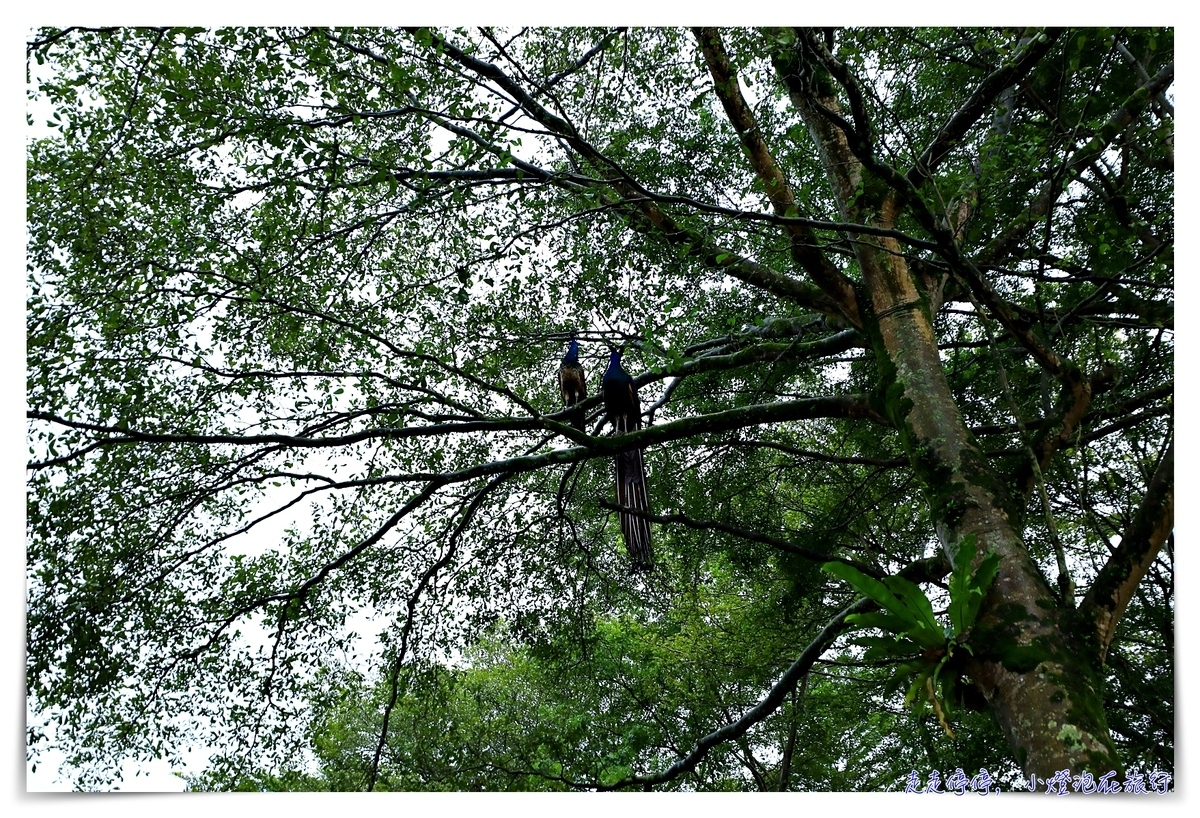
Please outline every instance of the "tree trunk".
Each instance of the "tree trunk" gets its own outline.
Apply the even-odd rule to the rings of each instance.
[[[970,642],[976,654],[968,673],[993,710],[1026,774],[1046,778],[1061,770],[1099,774],[1121,769],[1105,720],[1101,692],[1092,658],[1099,656],[1091,640],[1071,638],[1076,629],[1075,610],[1059,602],[1029,554],[1012,521],[1016,518],[999,478],[990,468],[967,430],[944,375],[925,301],[920,297],[897,245],[884,239],[882,250],[862,249],[859,254],[876,322],[876,355],[884,372],[885,408],[902,435],[908,456],[920,479],[948,555],[965,536],[975,534],[981,555],[990,549],[1001,556],[1001,568],[982,609]],[[887,207],[879,224],[892,226]]]
[[[967,672],[992,709],[1026,775],[1047,778],[1064,769],[1076,774],[1086,771],[1098,775],[1121,768],[1106,722],[1097,674],[1099,653],[1093,637],[1072,638],[1072,633],[1095,633],[1079,629],[1071,599],[1062,605],[1031,558],[1014,523],[1017,517],[1002,483],[970,435],[945,376],[934,335],[928,300],[919,290],[896,239],[851,235],[866,292],[858,301],[864,331],[871,337],[881,374],[880,393],[930,505],[930,516],[949,556],[965,536],[976,535],[980,558],[990,549],[1001,557],[1001,567],[969,639],[975,656]],[[817,39],[799,32],[767,35],[776,44],[772,56],[792,100],[808,124],[845,220],[892,230],[902,204],[898,193],[865,168],[855,150],[870,150],[867,144],[852,146],[850,136],[834,121],[844,115],[825,67],[835,64]],[[865,122],[856,120],[859,140],[869,129]]]

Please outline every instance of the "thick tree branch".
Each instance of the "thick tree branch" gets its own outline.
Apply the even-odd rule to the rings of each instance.
[[[485,418],[389,428],[372,428],[341,435],[317,435],[311,430],[296,434],[203,434],[168,432],[150,432],[112,425],[73,420],[43,410],[27,410],[27,419],[43,421],[81,431],[107,435],[63,456],[29,463],[26,468],[36,471],[63,465],[102,447],[139,444],[174,445],[183,444],[250,446],[270,445],[301,449],[335,448],[371,440],[400,440],[462,434],[547,430],[563,434],[573,441],[605,447],[607,442],[585,435],[564,424],[573,409],[527,418]],[[695,359],[669,371],[642,374],[636,381],[642,385],[673,376],[680,377],[706,372],[731,369],[762,361],[793,360],[843,351],[861,343],[854,331],[848,330],[810,342],[758,344],[729,355]],[[885,422],[862,398],[851,397],[806,398],[815,412],[833,412],[835,416],[862,418]],[[586,413],[600,404],[601,396],[594,396],[581,404]]]
[[[837,128],[823,127],[819,120],[830,115],[836,116],[840,110],[837,100],[828,93],[830,89],[817,86],[810,71],[812,55],[804,50],[805,37],[803,32],[789,29],[767,28],[763,33],[773,66],[788,92],[789,98],[808,126],[820,155],[822,165],[829,180],[844,219],[848,221],[860,221],[854,208],[848,205],[862,179],[860,166],[849,146],[846,132]],[[807,62],[802,55],[809,57]]]
[[[765,697],[736,721],[726,725],[702,737],[688,755],[674,763],[661,773],[649,776],[627,778],[612,784],[574,784],[580,788],[590,788],[607,791],[639,787],[648,789],[655,785],[673,780],[694,769],[714,746],[735,740],[746,734],[752,727],[771,715],[781,706],[786,698],[810,671],[813,665],[847,627],[845,620],[848,615],[876,610],[878,606],[869,598],[860,598],[832,618],[777,681]],[[898,574],[914,582],[927,582],[945,576],[950,570],[948,563],[940,557],[913,562]]]
[[[1096,577],[1080,608],[1081,615],[1094,625],[1099,651],[1099,659],[1103,662],[1118,625],[1137,586],[1155,559],[1174,526],[1174,444],[1172,440],[1149,483],[1141,505],[1122,537],[1120,544]]]
[[[910,183],[917,188],[921,187],[948,154],[988,110],[1003,91],[1025,77],[1047,53],[1063,32],[1058,29],[1049,29],[1043,34],[1033,37],[1031,42],[997,70],[988,75],[975,89],[967,100],[951,117],[906,175]]]
[[[694,770],[712,748],[722,743],[738,739],[752,727],[775,712],[782,704],[787,696],[810,670],[812,666],[846,628],[845,618],[851,614],[869,611],[877,607],[870,599],[861,598],[834,616],[771,688],[767,696],[735,722],[726,725],[702,737],[691,752],[660,773],[642,777],[634,776],[612,784],[576,785],[603,791],[626,789],[636,787],[648,789],[652,786],[670,781]]]
[[[795,197],[785,177],[775,162],[754,116],[741,93],[736,73],[730,64],[719,31],[714,28],[694,28],[693,32],[700,44],[704,57],[714,81],[714,89],[743,145],[751,163],[766,192],[776,214],[783,216],[792,215],[796,209]],[[812,231],[801,225],[789,225],[793,258],[838,306],[853,325],[862,327],[853,285],[818,249],[819,244]]]

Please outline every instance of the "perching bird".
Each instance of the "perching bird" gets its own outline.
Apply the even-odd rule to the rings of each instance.
[[[602,390],[607,414],[616,434],[626,434],[641,428],[640,405],[632,377],[620,366],[621,350],[612,351],[609,365],[602,379]],[[640,448],[618,453],[615,459],[617,498],[617,505],[645,513],[649,512],[643,456]],[[620,511],[619,516],[626,549],[632,560],[634,570],[650,570],[653,566],[649,519]]]
[[[558,378],[564,406],[572,407],[583,402],[587,395],[585,372],[578,359],[578,345],[576,340],[572,339],[567,352],[563,358],[558,373]],[[581,432],[585,430],[585,414],[581,407],[571,414],[570,423]]]

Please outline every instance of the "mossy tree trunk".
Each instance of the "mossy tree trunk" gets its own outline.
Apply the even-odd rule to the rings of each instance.
[[[1074,611],[1060,600],[1035,565],[1014,523],[1015,516],[1001,484],[971,437],[946,382],[933,335],[926,301],[921,298],[901,256],[884,241],[882,250],[865,248],[859,253],[875,319],[876,352],[882,369],[891,373],[886,388],[887,412],[902,432],[909,457],[922,479],[924,490],[948,554],[964,536],[974,534],[983,554],[990,548],[1002,557],[1001,568],[972,638],[978,655],[969,672],[994,712],[1026,774],[1048,777],[1063,769],[1100,774],[1121,768],[1104,719],[1095,650],[1077,642]]]

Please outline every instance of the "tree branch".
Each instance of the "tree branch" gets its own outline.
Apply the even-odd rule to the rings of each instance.
[[[963,137],[987,111],[1002,92],[1025,77],[1049,50],[1062,33],[1062,29],[1049,29],[1034,38],[1030,44],[1005,64],[987,76],[975,89],[971,95],[953,115],[907,173],[908,180],[915,187],[920,188],[941,162]]]
[[[678,524],[697,530],[710,530],[723,532],[742,539],[767,545],[777,550],[819,563],[834,562],[844,563],[869,576],[880,579],[887,575],[883,570],[867,564],[810,549],[770,535],[713,520],[698,520],[683,514],[671,514],[659,515],[620,505],[605,500],[600,502],[601,507],[643,518],[661,524]]]
[[[1074,152],[1063,173],[1057,175],[1053,182],[1047,182],[1041,194],[1022,215],[1015,219],[983,248],[976,258],[979,263],[989,263],[1006,253],[1043,217],[1047,214],[1060,195],[1078,176],[1094,162],[1120,133],[1143,111],[1149,106],[1152,100],[1174,81],[1174,62],[1167,65],[1123,101],[1091,140]]]
[[[655,205],[649,192],[583,138],[570,123],[545,108],[500,68],[468,54],[435,32],[428,32],[430,43],[448,57],[477,74],[494,82],[514,99],[529,116],[560,137],[581,157],[595,167],[615,170],[620,178],[611,180],[612,194],[601,193],[602,200],[609,204],[626,203],[671,244],[685,244],[709,265],[722,270],[747,283],[767,290],[791,301],[832,314],[843,314],[820,288],[811,286],[752,262],[728,250],[713,245],[706,237],[685,228]]]
[[[775,712],[812,666],[846,628],[845,618],[851,614],[865,612],[876,607],[875,603],[865,597],[848,606],[831,619],[817,636],[772,687],[767,696],[735,722],[726,725],[702,737],[690,753],[660,773],[651,776],[626,778],[613,784],[577,785],[607,791],[639,787],[646,788],[669,781],[694,770],[712,748],[722,743],[738,739],[752,727]]]
[[[462,515],[449,538],[445,552],[426,569],[406,603],[407,611],[401,637],[401,643],[393,662],[389,683],[389,698],[384,710],[379,736],[368,774],[367,791],[373,791],[377,781],[380,761],[386,743],[391,715],[398,699],[399,687],[399,673],[406,655],[415,619],[415,608],[421,596],[437,574],[448,564],[456,552],[461,536],[488,494],[513,475],[501,474],[478,491]]]
[[[702,737],[690,753],[660,773],[651,776],[627,778],[613,784],[588,784],[577,782],[572,786],[606,791],[639,787],[649,790],[653,785],[667,782],[695,769],[711,749],[719,744],[740,738],[752,727],[774,713],[796,686],[810,671],[813,665],[846,628],[845,618],[851,614],[868,612],[878,608],[877,604],[867,597],[858,599],[835,615],[809,644],[795,661],[776,682],[766,696],[739,719]],[[943,577],[951,570],[948,561],[941,556],[913,562],[898,574],[913,582],[926,582]]]
[[[1152,564],[1174,526],[1174,444],[1172,440],[1148,485],[1142,503],[1123,535],[1120,544],[1097,575],[1080,608],[1083,617],[1094,625],[1099,645],[1099,660],[1103,662],[1125,610],[1137,586]]]
[[[736,73],[730,64],[717,28],[697,28],[692,28],[714,81],[714,89],[743,145],[776,213],[782,216],[792,215],[796,210],[795,197],[783,174],[776,164],[753,114],[741,94]],[[862,327],[855,291],[851,283],[819,250],[816,238],[810,229],[800,225],[788,225],[787,229],[792,238],[791,247],[794,259],[834,302],[853,325]]]

